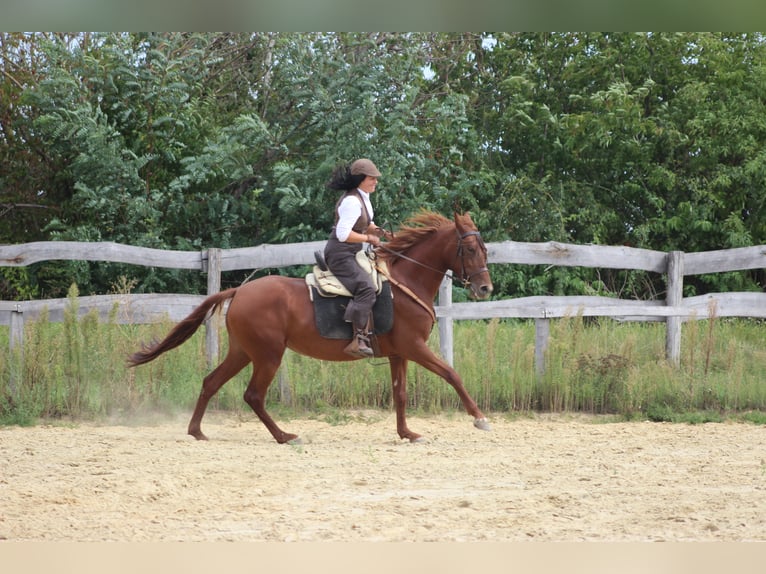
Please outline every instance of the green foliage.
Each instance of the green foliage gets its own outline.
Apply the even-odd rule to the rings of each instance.
[[[495,206],[508,234],[530,241],[558,240],[642,247],[659,250],[698,251],[764,243],[763,170],[763,108],[762,87],[764,45],[760,35],[690,34],[498,34],[495,46],[483,53],[477,72],[484,82],[476,97],[485,100],[474,108],[493,150],[487,166],[497,174],[501,168],[509,174],[500,181]],[[726,277],[692,279],[696,289],[723,291],[745,283],[756,289],[761,273],[739,273],[740,280]],[[662,289],[657,279],[649,286],[649,293]]]
[[[0,162],[0,243],[46,240],[111,241],[159,248],[195,250],[324,239],[331,228],[336,195],[324,187],[334,165],[363,155],[373,158],[384,174],[376,198],[376,220],[395,226],[422,207],[448,214],[455,208],[471,211],[487,240],[555,241],[633,246],[658,250],[701,251],[766,243],[766,138],[764,42],[761,34],[693,33],[370,33],[0,33]],[[138,281],[136,291],[201,292],[198,276],[163,270],[94,264],[30,266],[28,281],[14,297],[35,289],[38,296],[63,296],[74,279],[84,292],[105,293],[116,277],[128,273]],[[571,293],[592,289],[650,298],[665,288],[660,277],[593,270],[516,268],[500,272],[497,295]],[[764,288],[763,270],[690,278],[689,289],[695,293]]]
[[[38,290],[35,285],[31,283],[30,274],[28,268],[20,267],[0,267],[0,300],[31,300],[38,296]]]

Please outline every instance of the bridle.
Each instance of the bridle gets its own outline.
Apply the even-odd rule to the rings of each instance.
[[[478,231],[470,231],[462,234],[458,233],[458,244],[455,259],[460,258],[461,275],[460,279],[466,289],[470,284],[470,280],[474,275],[489,271],[485,266],[473,274],[466,276],[465,265],[465,257],[463,241],[466,237],[476,236],[480,247],[486,255],[487,251],[480,234]],[[436,315],[432,305],[425,302],[414,292],[409,287],[392,277],[387,268],[376,265],[378,271],[387,277],[390,282],[397,286],[414,300],[418,304],[429,313],[432,321],[432,327],[436,320]],[[413,263],[419,266],[434,272],[443,277],[448,273],[416,260],[400,252],[394,251],[383,244],[379,244],[378,248],[390,254]]]
[[[461,275],[460,279],[466,289],[470,284],[473,276],[488,272],[488,268],[486,266],[481,268],[468,276],[466,273],[465,264],[465,258],[463,240],[468,237],[475,236],[480,247],[486,258],[487,249],[482,239],[479,231],[469,231],[458,235],[458,243],[456,256],[456,260],[460,257],[461,269]]]
[[[460,259],[460,275],[459,280],[463,283],[463,287],[468,288],[471,283],[471,278],[482,273],[488,272],[488,267],[483,267],[467,276],[465,265],[464,241],[467,237],[476,236],[479,246],[486,255],[487,249],[481,237],[480,232],[475,230],[465,232],[461,234],[457,229],[458,241],[455,262]],[[402,253],[390,249],[381,243],[378,247],[386,252],[402,259],[406,260],[445,277],[446,272],[416,260]],[[457,269],[457,265],[453,265],[453,269]]]

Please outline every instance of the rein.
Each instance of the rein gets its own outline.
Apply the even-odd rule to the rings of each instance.
[[[446,275],[446,271],[442,271],[426,264],[416,260],[400,252],[398,252],[388,248],[388,247],[381,243],[379,246],[379,248],[399,258],[403,259],[420,266],[424,268],[435,272],[443,276]]]

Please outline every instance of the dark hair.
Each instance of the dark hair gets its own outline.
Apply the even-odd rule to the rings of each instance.
[[[330,189],[346,191],[356,189],[364,180],[366,176],[363,174],[352,175],[350,172],[350,164],[344,164],[336,166],[327,185]]]

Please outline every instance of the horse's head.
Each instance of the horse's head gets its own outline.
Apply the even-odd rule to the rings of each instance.
[[[456,258],[453,270],[459,280],[463,282],[465,286],[470,288],[471,296],[477,299],[486,299],[491,295],[493,288],[487,265],[487,250],[479,232],[468,213],[462,215],[455,213],[454,218],[457,235],[457,249]]]

